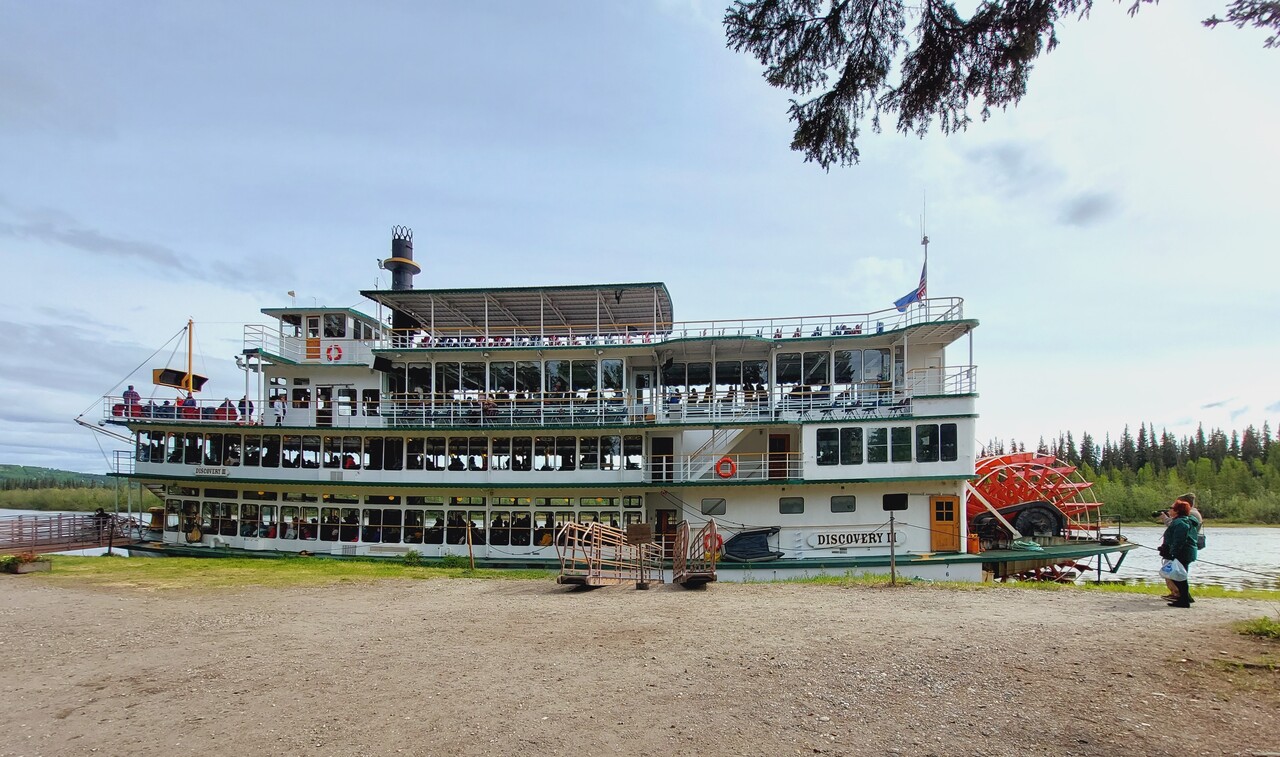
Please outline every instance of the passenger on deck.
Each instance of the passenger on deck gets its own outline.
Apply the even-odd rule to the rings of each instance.
[[[189,420],[200,419],[200,413],[196,402],[191,393],[188,392],[185,398],[181,401],[182,411],[182,417]]]
[[[123,395],[123,401],[126,406],[137,406],[140,402],[140,394],[135,390],[133,385],[129,385]]]
[[[254,410],[254,403],[245,394],[237,405],[239,415],[247,422],[251,421]]]
[[[275,417],[275,426],[282,426],[282,421],[286,413],[286,405],[283,395],[276,395],[271,401],[271,408]]]
[[[450,455],[450,462],[448,463],[447,470],[452,471],[461,471],[466,470],[466,466],[458,455]]]

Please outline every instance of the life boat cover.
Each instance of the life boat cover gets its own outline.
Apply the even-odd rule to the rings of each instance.
[[[724,543],[722,553],[723,559],[739,562],[762,562],[774,560],[782,557],[784,553],[771,550],[768,543],[769,537],[779,533],[781,527],[769,527],[738,532]]]

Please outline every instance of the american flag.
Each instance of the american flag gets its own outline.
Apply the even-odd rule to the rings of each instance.
[[[927,262],[922,265],[922,270],[917,288],[908,294],[895,301],[894,305],[899,312],[905,312],[907,308],[910,304],[924,300],[927,294]]]

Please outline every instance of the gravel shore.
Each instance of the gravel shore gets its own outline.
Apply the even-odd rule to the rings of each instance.
[[[1231,621],[1275,614],[1275,603],[1206,599],[1178,611],[1149,596],[1092,592],[718,584],[696,592],[663,585],[646,592],[622,587],[583,592],[540,581],[408,580],[338,584],[317,588],[164,591],[55,585],[24,577],[0,576],[5,707],[0,708],[0,755],[347,755],[360,754],[567,755],[747,755],[820,754],[917,755],[1129,755],[1254,754],[1280,752],[1280,673],[1230,664],[1275,658],[1277,645],[1235,634]]]

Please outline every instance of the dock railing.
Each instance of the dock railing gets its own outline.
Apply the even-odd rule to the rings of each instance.
[[[662,547],[657,544],[629,544],[624,530],[598,522],[584,523],[566,522],[556,534],[556,546],[561,568],[557,583],[591,586],[613,585],[633,581],[640,585],[663,581],[662,567]]]

